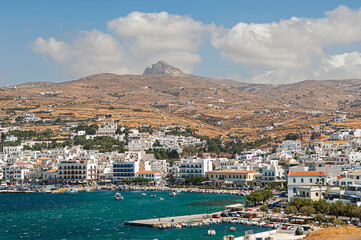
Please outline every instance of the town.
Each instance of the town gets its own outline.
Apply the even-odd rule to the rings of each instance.
[[[256,207],[261,200],[252,200],[250,193],[268,189],[278,196],[278,202],[274,201],[274,210],[281,206],[282,212],[301,210],[304,215],[309,216],[315,213],[315,209],[306,204],[310,209],[302,209],[302,200],[313,201],[326,201],[330,206],[337,205],[352,206],[352,213],[344,214],[348,217],[358,217],[358,208],[361,203],[361,129],[352,129],[321,125],[310,126],[309,130],[285,135],[275,139],[264,137],[254,142],[243,142],[241,138],[225,139],[196,135],[196,130],[181,126],[141,126],[134,128],[118,125],[118,120],[113,119],[109,121],[87,123],[83,122],[68,122],[57,130],[46,130],[42,132],[22,131],[22,125],[7,124],[0,128],[1,136],[0,175],[2,193],[17,192],[41,192],[72,191],[96,189],[115,189],[119,186],[165,188],[182,188],[191,187],[199,189],[237,190],[241,193],[247,195],[249,206]],[[34,121],[34,116],[27,113],[24,122]],[[70,137],[61,139],[56,135],[65,132]],[[290,208],[295,201],[300,203],[295,210]],[[338,216],[343,214],[341,210],[333,214]],[[265,204],[262,209],[270,211]]]

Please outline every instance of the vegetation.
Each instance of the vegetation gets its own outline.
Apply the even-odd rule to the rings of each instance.
[[[188,175],[187,177],[186,175],[185,184],[190,185],[199,185],[204,181],[204,177],[202,176],[198,176]]]
[[[315,213],[315,209],[313,207],[309,206],[303,206],[300,210],[301,214],[307,216],[309,216]]]
[[[265,190],[261,189],[252,192],[247,196],[247,200],[254,204],[252,205],[257,205],[261,202],[263,203],[270,198],[273,197],[273,193],[269,190]]]
[[[260,211],[264,212],[268,212],[268,206],[267,205],[263,205],[261,206],[260,207]]]
[[[288,206],[290,207],[286,207],[284,210],[284,213],[287,214],[296,214],[297,212],[297,208],[294,206]]]
[[[325,200],[321,199],[317,201],[313,201],[310,199],[304,199],[296,198],[290,203],[290,207],[285,208],[285,213],[290,214],[291,212],[294,213],[298,210],[304,215],[309,216],[313,214],[317,213],[316,217],[321,214],[322,215],[333,215],[337,218],[340,216],[345,216],[350,218],[350,220],[355,217],[361,219],[361,208],[354,204],[343,204],[340,200],[330,204]],[[290,209],[291,207],[295,208],[291,211]]]
[[[95,135],[97,130],[100,127],[96,124],[94,124],[87,126],[89,125],[82,124],[78,126],[74,129],[77,131],[86,131],[86,134],[91,135]]]
[[[278,207],[274,207],[272,210],[273,213],[280,213],[281,211],[282,210]]]
[[[179,155],[177,151],[176,150],[172,150],[158,149],[153,149],[146,151],[146,153],[150,153],[154,154],[155,158],[158,159],[175,160],[179,160]]]
[[[300,135],[297,133],[289,133],[285,136],[285,140],[296,140],[300,139]]]
[[[85,136],[77,136],[74,141],[74,145],[82,145],[85,150],[91,150],[93,149],[98,150],[101,152],[106,152],[117,151],[122,153],[125,152],[124,144],[125,143],[108,136],[103,136],[97,137],[93,139],[88,139],[87,140]]]
[[[149,180],[145,178],[135,177],[137,178],[129,179],[123,179],[122,182],[127,184],[136,183],[136,184],[143,183],[148,183],[149,181]]]

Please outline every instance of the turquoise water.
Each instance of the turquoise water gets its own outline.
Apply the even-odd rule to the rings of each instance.
[[[252,229],[256,232],[266,231],[261,228],[228,223],[200,227],[177,229],[169,229],[163,230],[151,228],[124,225],[124,221],[152,218],[157,218],[160,211],[160,216],[172,216],[189,214],[189,205],[192,205],[191,210],[192,214],[210,212],[222,209],[222,205],[228,202],[243,201],[244,197],[237,196],[197,193],[180,193],[175,197],[170,197],[168,192],[156,192],[156,199],[149,196],[154,192],[146,192],[148,196],[142,196],[142,192],[121,192],[125,199],[119,202],[113,198],[115,192],[109,191],[99,191],[97,192],[83,192],[76,194],[0,194],[0,239],[17,239],[21,238],[36,239],[153,239],[157,238],[161,240],[170,239],[221,239],[226,229],[235,226],[237,231],[231,233],[237,236],[243,235],[244,231]],[[215,229],[218,234],[214,236],[206,236],[209,228]],[[163,202],[158,198],[164,198]]]

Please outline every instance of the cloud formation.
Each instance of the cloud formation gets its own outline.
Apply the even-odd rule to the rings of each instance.
[[[249,81],[260,82],[290,82],[299,81],[307,78],[332,79],[339,77],[344,78],[347,76],[360,76],[356,66],[360,64],[358,57],[360,53],[347,53],[339,55],[331,56],[324,52],[324,47],[336,44],[347,44],[359,41],[361,40],[361,20],[361,9],[353,10],[344,6],[340,6],[334,10],[325,13],[325,17],[317,19],[307,18],[298,18],[294,17],[276,22],[261,24],[249,24],[241,22],[228,30],[226,34],[213,34],[211,41],[214,47],[221,51],[221,56],[235,62],[239,62],[250,66],[263,67],[266,69],[263,73],[250,78]]]
[[[361,9],[351,9],[345,6],[340,6],[332,11],[326,12],[324,18],[300,18],[294,17],[276,22],[258,24],[241,22],[229,29],[211,24],[205,24],[188,16],[173,15],[166,12],[152,13],[133,12],[126,16],[114,19],[107,23],[107,32],[96,30],[79,32],[73,41],[67,41],[57,40],[52,37],[45,39],[39,37],[32,45],[32,50],[45,56],[62,65],[66,75],[74,77],[81,77],[85,75],[102,72],[110,72],[120,74],[141,74],[144,68],[159,60],[164,60],[188,73],[193,73],[196,65],[202,62],[200,47],[205,41],[209,41],[214,48],[218,50],[223,58],[248,66],[253,76],[246,79],[240,72],[232,77],[242,81],[264,83],[287,83],[310,79],[339,79],[360,77],[361,53],[356,51],[343,52],[333,55],[328,54],[325,48],[330,49],[334,46],[347,46],[347,44],[361,42]]]
[[[115,19],[107,23],[109,33],[105,33],[97,30],[80,32],[74,41],[69,43],[62,41],[58,41],[54,38],[44,39],[40,37],[31,45],[34,52],[40,53],[63,65],[65,74],[78,77],[99,72],[109,72],[121,74],[135,73],[140,74],[146,67],[159,60],[164,60],[173,65],[179,67],[187,73],[193,73],[195,64],[201,63],[201,56],[198,52],[199,47],[210,32],[218,31],[214,25],[206,25],[201,22],[195,21],[191,18],[186,16],[171,15],[165,12],[155,13],[150,13],[132,12],[128,16]]]

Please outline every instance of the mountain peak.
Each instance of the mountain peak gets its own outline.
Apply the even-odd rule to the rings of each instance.
[[[151,66],[153,67],[147,67],[144,71],[143,75],[147,75],[151,74],[156,75],[160,75],[179,76],[187,76],[187,74],[183,73],[180,69],[172,66],[162,60],[161,60],[156,63]]]

